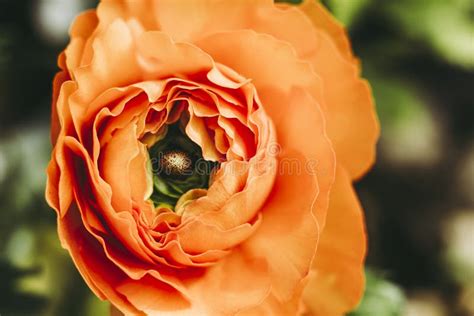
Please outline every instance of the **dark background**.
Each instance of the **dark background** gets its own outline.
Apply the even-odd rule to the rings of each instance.
[[[367,260],[367,290],[365,299],[354,315],[397,316],[474,315],[474,106],[473,102],[474,36],[474,9],[470,0],[401,0],[397,1],[363,0],[326,0],[325,4],[348,28],[355,52],[362,60],[364,76],[371,82],[382,127],[382,134],[378,147],[378,161],[374,168],[357,186],[366,214],[369,237],[369,254]],[[56,216],[44,201],[45,169],[50,154],[49,129],[51,82],[56,69],[56,55],[67,45],[67,29],[75,14],[85,8],[95,6],[95,1],[67,0],[44,0],[32,1],[0,0],[0,315],[107,315],[108,307],[93,296],[80,277],[66,252],[60,248],[56,233]]]

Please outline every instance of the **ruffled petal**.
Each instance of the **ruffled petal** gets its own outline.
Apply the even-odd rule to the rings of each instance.
[[[71,26],[70,33],[71,40],[65,51],[66,60],[65,60],[68,71],[72,74],[75,69],[81,66],[82,60],[86,46],[89,41],[90,37],[99,23],[96,12],[95,10],[89,10],[78,15]]]
[[[54,145],[56,142],[60,132],[61,126],[58,115],[57,103],[61,88],[62,84],[66,81],[70,79],[69,75],[67,71],[63,70],[63,71],[57,73],[54,78],[53,83],[53,95],[52,99],[51,126],[51,135],[50,133],[51,143]]]
[[[269,294],[271,287],[271,280],[269,276],[267,262],[262,258],[254,256],[246,251],[238,248],[235,248],[230,255],[220,261],[215,265],[209,268],[204,274],[193,280],[191,279],[184,281],[189,291],[189,295],[194,299],[197,309],[201,311],[190,315],[208,315],[212,316],[229,315],[233,315],[242,310],[248,309],[257,306]]]
[[[122,271],[114,264],[108,260],[102,248],[99,244],[83,227],[77,208],[72,207],[63,219],[58,222],[58,231],[60,239],[64,247],[68,249],[76,266],[86,282],[93,292],[101,299],[109,299],[124,312],[135,315],[144,315],[140,311],[135,308],[124,296],[117,293],[115,288],[126,277]]]
[[[347,170],[352,179],[361,177],[370,167],[375,159],[375,145],[380,132],[373,99],[369,84],[360,78],[360,71],[359,62],[353,57],[346,33],[342,26],[331,17],[323,6],[313,1],[307,1],[300,7],[312,19],[316,29],[317,38],[319,42],[319,48],[312,55],[305,55],[305,59],[311,62],[316,72],[322,79],[324,83],[324,94],[326,103],[325,112],[327,120],[328,134],[334,146],[338,160]]]
[[[304,303],[313,316],[342,315],[351,310],[357,305],[362,296],[364,288],[364,262],[366,251],[366,236],[363,213],[355,192],[352,186],[350,176],[342,167],[337,167],[336,180],[331,191],[329,207],[326,224],[319,242],[318,248],[307,286],[304,293]]]
[[[272,295],[280,302],[286,303],[291,299],[300,283],[308,273],[318,238],[318,225],[311,211],[318,192],[316,179],[311,175],[306,173],[298,174],[294,172],[286,171],[278,174],[271,194],[267,203],[263,208],[263,220],[261,226],[249,240],[244,243],[242,247],[256,256],[260,256],[268,262],[272,279]],[[283,150],[280,157],[289,161],[304,162],[304,157],[294,151]]]

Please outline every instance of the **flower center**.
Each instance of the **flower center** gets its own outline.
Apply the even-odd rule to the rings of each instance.
[[[191,157],[187,152],[179,150],[169,150],[162,153],[158,163],[159,164],[160,174],[165,177],[177,178],[180,177],[191,175],[193,170],[192,169],[193,165]]]
[[[192,189],[207,189],[209,186],[209,177],[213,170],[218,167],[218,163],[210,161],[204,160],[200,146],[193,142],[184,132],[178,123],[172,125],[168,125],[166,133],[161,139],[149,148],[149,154],[153,176],[153,192],[150,198],[156,207],[165,207],[174,209],[179,198]]]

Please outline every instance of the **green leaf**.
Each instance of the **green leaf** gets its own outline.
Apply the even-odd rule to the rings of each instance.
[[[432,0],[417,1],[407,0],[393,2],[387,5],[389,12],[400,24],[404,33],[416,40],[419,40],[429,44],[436,53],[451,63],[457,64],[470,69],[474,68],[474,44],[473,40],[474,32],[474,19],[472,19],[472,6],[469,0],[446,1]]]
[[[338,20],[348,27],[351,25],[367,6],[370,2],[370,0],[327,0],[326,2],[329,8]]]
[[[357,309],[349,314],[349,316],[400,316],[402,315],[405,303],[405,297],[400,287],[389,281],[386,278],[383,274],[374,271],[370,269],[366,269],[366,290],[362,301]]]

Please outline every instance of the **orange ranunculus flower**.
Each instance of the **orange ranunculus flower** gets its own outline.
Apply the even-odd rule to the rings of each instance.
[[[345,31],[320,4],[309,0],[298,6],[274,4],[269,0],[248,1],[190,0],[103,0],[97,9],[79,15],[70,30],[71,42],[59,57],[60,71],[54,79],[52,126],[53,153],[48,169],[47,200],[57,213],[60,239],[92,291],[127,315],[323,315],[340,315],[356,306],[364,289],[363,264],[366,248],[363,214],[350,182],[365,173],[374,160],[374,149],[379,130],[369,86],[359,78],[359,64],[352,54]]]

